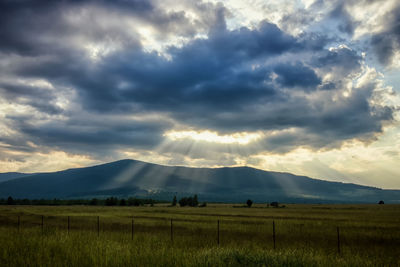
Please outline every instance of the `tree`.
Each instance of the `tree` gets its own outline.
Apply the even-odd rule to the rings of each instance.
[[[275,201],[273,202],[271,202],[270,205],[271,206],[276,208],[279,207],[279,203]]]
[[[25,198],[21,200],[21,205],[30,205],[31,203],[31,201],[29,199]]]
[[[172,206],[176,206],[177,204],[177,200],[176,195],[175,195],[172,201]]]
[[[10,195],[7,200],[7,205],[14,205],[14,201],[12,197]]]
[[[182,208],[183,207],[188,205],[188,198],[186,197],[184,197],[179,200],[179,204]]]
[[[95,198],[94,198],[90,200],[89,205],[97,205],[98,204],[98,200]]]
[[[193,198],[192,205],[193,206],[198,206],[198,197],[196,193]]]
[[[184,197],[179,200],[179,202],[180,206],[184,207],[185,206],[189,206],[193,207],[198,206],[198,199],[197,195],[192,196],[194,197]]]
[[[384,201],[382,200],[380,200],[378,204],[384,204]]]
[[[133,206],[142,206],[143,204],[143,203],[140,199],[134,198],[132,202],[133,202]]]
[[[252,200],[248,199],[246,203],[249,208],[252,206],[253,202]]]
[[[111,198],[107,198],[105,201],[105,205],[108,206],[114,206],[118,204],[118,199],[115,197],[109,197]]]
[[[119,204],[121,205],[119,206],[126,206],[126,200],[123,198],[121,199]]]

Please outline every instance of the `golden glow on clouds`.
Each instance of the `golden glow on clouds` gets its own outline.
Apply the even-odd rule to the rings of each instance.
[[[90,58],[91,59],[96,62],[97,61],[111,53],[120,49],[120,47],[114,43],[115,44],[109,43],[88,43],[84,45],[83,46]]]
[[[162,51],[163,49],[163,43],[157,41],[155,34],[156,36],[156,34],[153,28],[149,26],[142,26],[137,28],[137,30],[140,36],[140,41],[143,46],[143,49],[147,52],[158,51]]]
[[[252,156],[248,159],[249,165],[260,169],[284,172],[288,172],[320,179],[361,184],[386,188],[399,189],[399,184],[400,170],[398,167],[400,164],[400,135],[396,126],[386,130],[385,135],[372,144],[366,145],[358,141],[349,141],[340,148],[331,150],[317,151],[312,151],[308,149],[300,148],[285,154],[271,154],[265,153]]]
[[[128,157],[158,164],[197,167],[248,166],[269,171],[287,172],[299,175],[305,175],[313,178],[343,182],[347,182],[393,189],[399,188],[400,169],[398,167],[400,163],[400,135],[396,127],[386,129],[385,135],[370,145],[354,140],[349,141],[340,148],[329,150],[314,151],[306,148],[299,148],[284,154],[264,152],[256,154],[242,155],[235,153],[215,153],[211,150],[206,152],[207,158],[196,156],[196,149],[202,149],[201,144],[186,154],[165,153],[162,148],[156,151],[127,151],[121,152],[123,158]],[[164,143],[167,147],[174,144],[174,140],[186,139],[193,140],[194,145],[199,140],[221,140],[221,136],[211,132],[202,135],[195,131],[183,131],[174,134],[168,133],[175,138],[168,138]],[[251,144],[230,143],[233,151],[235,147],[239,147],[251,149]],[[234,139],[228,138],[221,142],[226,142]],[[205,141],[215,143],[217,141]]]
[[[367,146],[361,142],[353,141],[347,142],[342,148],[322,151],[314,151],[304,148],[300,148],[285,154],[276,154],[265,152],[257,154],[244,156],[235,153],[221,154],[208,151],[209,158],[195,157],[196,153],[178,154],[164,151],[163,146],[167,147],[172,146],[175,140],[188,139],[194,142],[201,141],[212,143],[227,144],[233,147],[249,147],[250,142],[256,142],[261,137],[253,133],[243,133],[231,135],[220,135],[216,132],[206,131],[172,131],[165,134],[167,138],[158,149],[151,151],[132,149],[134,150],[119,151],[121,158],[130,158],[158,164],[197,167],[248,166],[270,171],[288,172],[299,175],[304,175],[314,178],[329,180],[333,181],[350,182],[386,188],[399,188],[400,169],[398,167],[400,163],[400,135],[395,126],[393,128],[387,130],[385,135],[376,142]],[[81,167],[113,161],[119,158],[102,159],[102,161],[96,160],[84,155],[70,154],[61,151],[37,152],[23,152],[11,150],[4,144],[0,144],[0,149],[4,157],[0,160],[0,172],[14,171],[27,172],[56,171],[69,168]],[[24,157],[24,161],[10,161],[6,158],[11,155]],[[39,147],[32,142],[27,141],[30,147]],[[202,145],[196,148],[201,149]]]
[[[0,158],[0,172],[48,172],[59,171],[64,169],[73,168],[84,167],[98,163],[99,161],[94,160],[87,156],[83,155],[71,154],[61,151],[57,151],[55,150],[47,152],[33,152],[35,153],[11,150],[10,150],[5,147],[0,143],[0,150],[2,154],[2,158]],[[19,156],[25,160],[19,161],[10,161],[7,157],[12,155],[13,156]],[[33,146],[37,146],[31,142],[27,145]]]
[[[236,133],[228,135],[221,135],[216,132],[211,131],[207,130],[201,131],[193,131],[195,130],[187,131],[176,131],[172,130],[165,133],[164,136],[165,136],[172,140],[187,139],[191,139],[195,141],[203,141],[212,143],[225,144],[232,144],[245,145],[257,140],[261,137],[261,133],[250,133],[246,132]]]

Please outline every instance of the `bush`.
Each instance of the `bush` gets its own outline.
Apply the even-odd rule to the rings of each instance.
[[[273,202],[272,202],[269,204],[273,207],[277,207],[275,208],[279,207],[279,203],[275,201]]]
[[[114,206],[118,204],[118,199],[115,197],[109,197],[111,198],[107,198],[105,201],[105,205],[108,206]]]
[[[7,205],[14,205],[15,204],[13,199],[10,195],[7,200]]]
[[[128,205],[131,206],[143,206],[144,204],[142,200],[135,198],[129,198],[128,201]]]
[[[89,205],[98,205],[98,200],[95,198],[94,198],[90,200]]]
[[[248,199],[246,203],[249,208],[252,206],[253,202],[252,200]]]
[[[206,207],[208,205],[206,204],[208,203],[204,202],[198,207]]]
[[[175,195],[174,197],[171,204],[172,206],[176,206],[177,204],[177,199]]]
[[[188,206],[189,206],[193,207],[198,206],[198,199],[197,195],[192,196],[194,197],[184,197],[179,200],[179,203],[181,207]]]

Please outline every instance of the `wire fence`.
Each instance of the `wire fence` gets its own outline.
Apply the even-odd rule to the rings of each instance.
[[[331,248],[335,248],[337,253],[341,254],[343,243],[343,235],[340,226],[329,229],[325,229],[325,237],[318,236],[320,232],[315,233],[303,223],[294,224],[289,227],[281,220],[270,220],[270,219],[254,221],[250,220],[223,220],[211,218],[203,219],[155,217],[147,216],[116,217],[110,216],[64,216],[34,215],[0,216],[0,227],[4,227],[14,229],[19,233],[27,229],[33,230],[37,229],[37,232],[42,235],[49,235],[55,231],[62,232],[69,234],[76,232],[88,232],[96,235],[99,237],[104,236],[108,233],[119,233],[128,237],[133,241],[138,234],[145,235],[163,235],[165,240],[168,238],[172,244],[180,237],[189,238],[199,238],[208,239],[209,243],[213,243],[218,246],[225,243],[239,242],[248,241],[248,242],[263,243],[275,249],[290,245],[295,240],[297,242],[301,241],[307,246],[313,245],[318,246],[318,242],[314,242],[320,238],[319,242],[328,241]]]

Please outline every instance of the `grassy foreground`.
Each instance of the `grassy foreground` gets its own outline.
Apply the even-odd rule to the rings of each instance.
[[[260,205],[250,208],[233,207],[226,204],[217,204],[202,208],[184,208],[159,205],[147,207],[33,206],[0,206],[0,266],[400,266],[400,205],[289,205],[285,208],[270,208]],[[273,220],[276,228],[276,249],[273,242]],[[338,249],[337,226],[340,231],[340,243]],[[218,242],[218,219],[219,223],[219,245]],[[171,238],[171,218],[173,226]],[[133,233],[132,237],[132,221],[133,217]],[[68,230],[68,215],[70,221]]]

